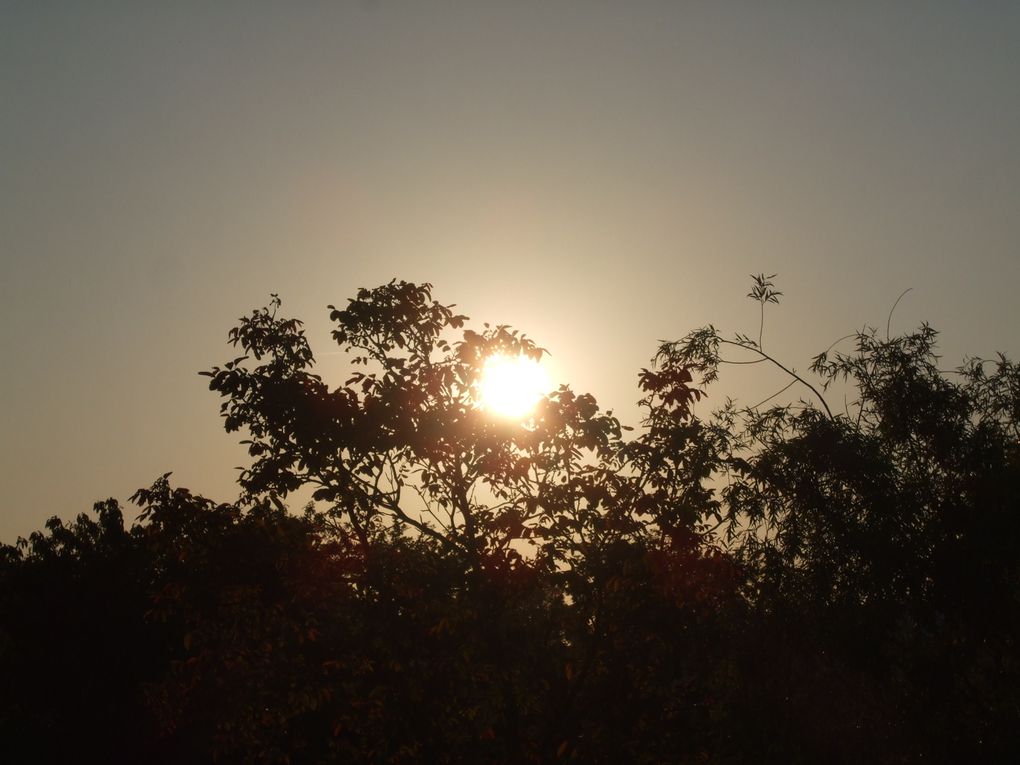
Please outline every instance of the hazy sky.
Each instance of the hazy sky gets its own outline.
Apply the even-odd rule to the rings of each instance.
[[[1,541],[38,529],[49,515],[73,516],[108,495],[122,498],[171,469],[176,482],[218,499],[231,499],[244,451],[221,429],[217,398],[195,372],[232,357],[224,338],[237,317],[279,291],[287,313],[306,319],[315,349],[329,352],[327,305],[394,277],[434,282],[437,297],[479,320],[515,324],[551,350],[554,374],[632,419],[636,373],[663,340],[710,322],[728,331],[755,329],[756,309],[745,297],[751,272],[777,272],[785,303],[771,313],[765,342],[799,368],[836,338],[867,323],[881,326],[900,291],[913,287],[892,318],[900,331],[927,320],[942,330],[947,364],[1000,350],[1018,356],[1016,290],[1020,270],[1020,2],[504,2],[72,3],[3,1],[0,5],[0,441]],[[327,356],[319,371],[340,377],[339,356]]]

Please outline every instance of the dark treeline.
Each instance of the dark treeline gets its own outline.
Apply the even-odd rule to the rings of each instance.
[[[797,373],[764,350],[761,331],[726,339],[710,326],[663,345],[639,379],[643,423],[631,432],[589,397],[560,387],[524,423],[495,418],[477,408],[472,387],[488,354],[542,355],[530,339],[504,326],[465,329],[465,318],[432,298],[430,286],[393,281],[332,309],[333,337],[359,370],[341,387],[318,378],[300,321],[279,316],[279,299],[243,318],[229,336],[240,357],[204,373],[221,399],[226,430],[242,432],[251,457],[236,504],[216,504],[162,479],[133,497],[141,516],[128,527],[115,500],[0,549],[0,729],[5,762],[292,763],[822,763],[1015,762],[1020,758],[1020,587],[1020,369],[1004,357],[941,371],[929,327],[899,337],[866,329],[814,359],[810,375]],[[780,368],[792,386],[786,395],[748,408],[729,402],[702,417],[694,411],[723,364],[736,361]],[[283,500],[303,485],[313,487],[316,502],[299,515],[287,511]],[[758,276],[750,295],[763,309],[779,297],[768,277]]]

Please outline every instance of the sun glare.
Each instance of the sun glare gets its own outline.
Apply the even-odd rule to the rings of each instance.
[[[549,382],[547,374],[539,362],[523,356],[513,357],[494,355],[486,360],[479,385],[480,398],[483,406],[494,413],[509,418],[522,418],[531,412],[537,402],[549,390]]]

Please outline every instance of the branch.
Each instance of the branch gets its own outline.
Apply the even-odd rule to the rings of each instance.
[[[825,411],[831,421],[836,420],[824,398],[815,387],[795,372],[759,348],[757,348],[735,341],[720,339],[721,343],[734,346],[746,350],[752,351],[762,357],[762,360],[767,360],[809,389],[818,399]]]

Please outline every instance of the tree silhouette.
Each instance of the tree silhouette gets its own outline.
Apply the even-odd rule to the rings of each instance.
[[[243,434],[252,462],[241,474],[239,502],[219,505],[161,479],[132,498],[142,512],[130,530],[113,499],[67,527],[56,519],[0,556],[0,722],[12,761],[102,757],[108,761],[201,762],[804,762],[1005,761],[1018,754],[1018,523],[1020,371],[1005,357],[940,372],[931,328],[889,339],[869,329],[855,334],[853,350],[821,353],[805,375],[763,350],[765,305],[779,302],[772,276],[757,275],[749,296],[762,305],[758,332],[728,339],[711,326],[665,344],[638,378],[642,423],[631,433],[591,397],[560,386],[520,422],[492,417],[476,402],[475,387],[485,359],[494,353],[540,357],[544,351],[510,326],[467,327],[467,318],[433,299],[431,285],[393,281],[330,309],[333,337],[357,370],[339,387],[320,378],[300,321],[282,316],[280,299],[243,317],[228,338],[242,355],[203,374],[220,397],[226,430]],[[727,403],[702,418],[694,408],[729,361],[775,365],[791,384],[756,407]],[[315,499],[300,515],[286,511],[287,496],[308,485]],[[850,392],[843,412],[824,400],[834,387]],[[797,385],[809,398],[782,402],[777,396]]]
[[[1017,747],[1018,695],[1017,655],[1020,531],[1016,500],[1020,462],[1017,416],[1020,411],[1020,369],[1003,356],[993,361],[973,359],[951,373],[939,369],[935,331],[925,324],[916,332],[883,340],[870,327],[851,336],[853,350],[821,353],[810,366],[819,383],[812,384],[765,353],[760,342],[741,334],[727,341],[711,326],[661,347],[659,356],[712,380],[729,348],[778,367],[812,396],[812,401],[749,407],[728,404],[711,416],[712,460],[720,465],[719,518],[727,529],[730,550],[748,574],[749,599],[767,633],[779,637],[782,671],[752,687],[771,695],[752,699],[751,709],[768,710],[768,726],[799,728],[796,749],[816,737],[817,757],[831,760],[832,741],[839,741],[845,762],[919,756],[936,759],[1001,761]],[[821,395],[833,386],[842,386],[851,396],[843,412],[836,415]],[[777,302],[768,277],[757,276],[751,297],[762,303]],[[847,700],[837,709],[825,697],[833,693]]]

